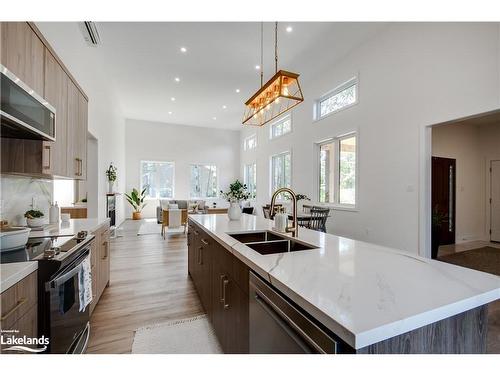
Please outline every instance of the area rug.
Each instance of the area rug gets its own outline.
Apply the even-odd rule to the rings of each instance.
[[[212,327],[206,315],[202,315],[191,318],[166,322],[140,328],[135,333],[132,348],[132,354],[222,354],[222,350]]]
[[[460,252],[454,254],[438,257],[438,260],[457,265],[493,274],[500,276],[500,249],[487,246],[481,248]]]
[[[161,234],[161,224],[157,224],[157,219],[144,219],[139,228],[137,235]]]

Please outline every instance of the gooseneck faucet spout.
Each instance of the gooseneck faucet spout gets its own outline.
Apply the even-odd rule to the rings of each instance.
[[[291,232],[293,237],[297,237],[298,235],[297,207],[297,198],[295,192],[289,188],[280,188],[274,192],[272,196],[270,210],[269,214],[271,219],[273,219],[275,214],[275,203],[277,196],[281,193],[287,193],[291,196],[293,203],[292,215],[293,219],[293,225],[286,228],[286,232]]]

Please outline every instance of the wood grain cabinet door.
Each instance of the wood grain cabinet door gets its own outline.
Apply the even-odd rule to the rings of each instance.
[[[69,178],[80,179],[79,143],[78,139],[79,133],[79,91],[72,81],[68,79],[67,82],[67,109],[68,113],[67,130],[67,169]]]
[[[88,103],[84,96],[79,92],[78,100],[78,135],[76,140],[78,147],[78,157],[80,160],[80,165],[79,178],[86,181],[87,169],[87,143],[88,121]]]
[[[1,22],[1,63],[38,94],[43,97],[44,93],[44,61],[45,47],[42,42],[31,28],[26,22]]]
[[[56,110],[56,142],[44,142],[44,160],[43,164],[44,172],[58,176],[65,177],[69,176],[68,174],[66,158],[67,158],[67,146],[68,96],[68,77],[53,55],[47,51],[45,55],[45,98]]]

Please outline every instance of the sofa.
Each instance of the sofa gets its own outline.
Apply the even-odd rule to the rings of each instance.
[[[208,208],[204,200],[186,200],[164,199],[160,199],[157,208],[157,222],[160,224],[162,221],[162,212],[163,208],[168,209],[170,204],[176,204],[178,209],[186,209],[189,214],[205,214]]]

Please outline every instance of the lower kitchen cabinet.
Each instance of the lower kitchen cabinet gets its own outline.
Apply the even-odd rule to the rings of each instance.
[[[213,326],[220,343],[225,353],[248,353],[248,287],[240,284],[248,284],[248,268],[221,245],[210,237],[207,233],[196,224],[190,221],[188,235],[188,269],[203,306]]]
[[[94,231],[95,239],[91,252],[91,263],[92,285],[92,291],[93,299],[90,308],[91,315],[105,288],[109,285],[110,275],[110,239],[109,222],[107,222]]]

